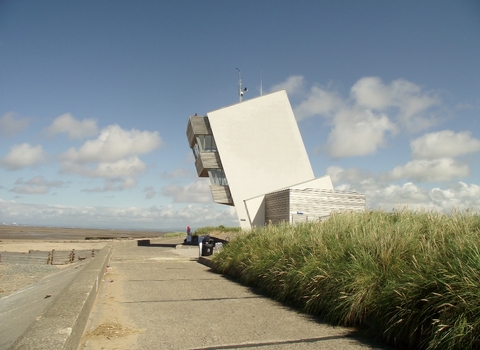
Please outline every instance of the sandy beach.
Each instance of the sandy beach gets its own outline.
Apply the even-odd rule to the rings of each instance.
[[[13,226],[2,225],[0,229],[0,298],[5,297],[56,272],[60,269],[70,265],[65,264],[53,265],[48,265],[45,259],[41,261],[30,261],[22,260],[20,254],[27,255],[30,251],[45,252],[45,256],[53,250],[57,252],[86,251],[98,251],[103,248],[108,241],[115,240],[132,240],[146,238],[162,237],[166,232],[112,230],[68,228]],[[12,259],[12,253],[18,253],[20,258]],[[77,260],[74,264],[82,263]]]
[[[7,240],[28,240],[32,241],[39,240],[89,240],[97,238],[106,239],[129,239],[148,237],[162,237],[167,232],[153,231],[131,230],[88,229],[80,228],[39,227],[27,226],[0,225],[0,241]]]

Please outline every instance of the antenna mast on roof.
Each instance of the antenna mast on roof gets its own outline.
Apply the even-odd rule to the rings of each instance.
[[[261,74],[260,89],[260,96],[264,95],[263,94],[263,70],[261,70]]]
[[[239,88],[238,92],[239,96],[239,102],[242,102],[243,96],[244,93],[248,91],[248,89],[246,88],[242,88],[241,72],[240,71],[238,68],[236,68],[238,72],[238,76]]]

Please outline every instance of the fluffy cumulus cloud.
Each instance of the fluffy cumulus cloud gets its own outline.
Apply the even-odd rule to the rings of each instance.
[[[348,110],[344,110],[336,115],[334,125],[328,137],[326,149],[328,153],[331,157],[338,158],[349,156],[361,156],[374,153],[378,148],[386,145],[386,137],[387,133],[395,133],[397,129],[394,123],[392,123],[386,115],[380,114],[375,114],[370,110],[362,111]]]
[[[423,159],[417,160],[413,160],[404,165],[398,166],[396,167],[387,174],[383,174],[382,177],[386,180],[410,179],[420,182],[435,182],[448,181],[457,178],[461,178],[470,175],[470,171],[469,166],[450,158],[447,157],[443,158],[428,160]]]
[[[423,209],[437,211],[448,212],[452,210],[464,210],[473,209],[477,210],[480,206],[480,186],[473,184],[469,185],[463,182],[459,182],[449,188],[441,188],[437,187],[432,189],[424,188],[410,182],[403,185],[393,185],[373,191],[368,192],[367,199],[369,206],[373,209],[379,209],[388,210],[405,208],[412,209]]]
[[[412,158],[417,159],[436,159],[444,157],[450,157],[452,158],[472,153],[480,153],[480,140],[472,137],[470,132],[466,131],[457,133],[450,130],[444,130],[439,132],[428,133],[412,141],[410,145],[412,153]]]
[[[331,178],[334,185],[337,190],[354,191],[359,191],[374,190],[378,188],[379,184],[377,177],[374,173],[363,170],[356,168],[343,169],[342,167],[336,166],[329,166],[326,172]]]
[[[344,100],[336,93],[316,86],[312,86],[308,94],[303,99],[301,103],[295,108],[295,114],[298,121],[315,116],[323,116],[329,118],[333,118],[336,111],[342,111],[348,109]]]
[[[56,118],[48,128],[44,129],[48,136],[53,136],[62,133],[66,133],[70,139],[82,139],[94,136],[98,134],[97,124],[95,120],[91,119],[78,120],[68,113],[66,113]]]
[[[316,148],[326,153],[331,157],[338,158],[373,154],[380,148],[385,146],[388,138],[401,131],[410,132],[418,132],[426,129],[437,123],[439,118],[434,112],[440,107],[441,101],[436,95],[423,90],[420,86],[402,79],[395,80],[387,84],[377,77],[363,77],[352,86],[348,97],[342,97],[340,93],[329,87],[313,86],[309,89],[305,88],[305,82],[302,76],[294,76],[289,78],[283,83],[276,85],[275,88],[283,87],[289,89],[299,96],[300,102],[293,108],[298,121],[317,116],[325,118],[331,129],[326,144]]]
[[[410,142],[411,154],[412,160],[403,165],[397,166],[389,172],[384,173],[380,176],[384,181],[395,180],[407,180],[421,182],[440,182],[463,178],[470,175],[471,171],[468,163],[460,158],[458,158],[469,154],[480,153],[480,140],[473,138],[470,132],[466,131],[462,132],[456,132],[449,130],[444,130],[438,132],[428,133],[421,136]]]
[[[125,158],[110,162],[93,163],[91,167],[89,164],[78,163],[66,161],[62,162],[62,171],[65,173],[76,174],[87,177],[109,178],[110,179],[120,177],[135,177],[144,172],[146,168],[146,164],[136,156],[132,156]]]
[[[25,181],[21,178],[17,179],[14,186],[10,191],[20,194],[45,194],[49,192],[53,188],[60,188],[64,186],[64,182],[59,180],[54,180],[50,181],[46,180],[43,176],[35,176],[29,180]]]
[[[424,130],[437,122],[433,116],[428,114],[430,107],[440,104],[440,99],[436,96],[422,91],[421,87],[402,79],[395,80],[389,85],[383,83],[381,79],[377,77],[366,77],[359,80],[351,89],[351,96],[358,107],[380,111],[385,111],[393,109],[397,109],[396,118],[397,122],[406,128],[412,131]]]
[[[14,112],[9,112],[4,114],[4,115],[0,117],[0,137],[12,137],[17,134],[28,128],[30,121],[28,118],[19,118]]]
[[[279,84],[272,86],[270,89],[271,92],[282,90],[286,90],[286,92],[290,95],[295,95],[303,92],[306,85],[305,78],[302,76],[291,76],[287,78],[287,80]]]
[[[161,146],[161,139],[158,132],[143,131],[135,130],[125,130],[117,125],[110,125],[102,130],[100,134],[96,139],[88,140],[79,148],[71,148],[59,156],[62,173],[76,174],[87,177],[105,178],[106,182],[104,186],[85,190],[89,192],[98,192],[120,190],[134,187],[137,184],[135,178],[146,170],[146,165],[138,156],[144,154],[151,152]]]
[[[389,183],[383,176],[377,176],[373,173],[367,172],[354,168],[344,169],[337,166],[332,166],[327,169],[327,173],[331,176],[336,189],[340,190],[357,192],[366,194],[368,209],[379,209],[388,211],[401,208],[420,209],[448,212],[453,209],[464,210],[473,208],[477,211],[480,206],[480,186],[476,184],[468,184],[461,181],[448,185],[448,187],[434,187],[422,186],[413,182],[406,182],[402,184]]]
[[[77,163],[102,162],[112,162],[128,156],[143,154],[148,153],[159,147],[161,142],[158,132],[142,131],[132,129],[131,131],[122,129],[119,125],[111,125],[102,130],[98,138],[94,140],[88,140],[79,149],[71,148],[60,157],[64,160]]]
[[[10,149],[8,153],[0,160],[0,165],[4,167],[9,170],[18,170],[22,168],[39,165],[46,162],[48,158],[48,155],[41,145],[33,146],[27,143],[22,143],[24,144],[13,145]]]

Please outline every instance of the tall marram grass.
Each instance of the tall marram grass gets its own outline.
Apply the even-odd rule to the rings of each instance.
[[[401,348],[430,349],[480,349],[480,215],[470,212],[455,212],[448,214],[402,211],[392,213],[369,211],[364,213],[332,215],[326,222],[294,225],[272,225],[243,234],[228,244],[214,259],[214,267],[216,271],[234,276],[244,283],[260,288],[263,292],[280,301],[298,307],[307,313],[319,315],[332,324],[350,326],[368,326],[376,331],[378,337]]]

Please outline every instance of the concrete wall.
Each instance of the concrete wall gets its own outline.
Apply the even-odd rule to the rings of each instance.
[[[262,195],[254,198],[250,199],[244,201],[248,217],[249,222],[251,227],[255,226],[260,227],[264,226],[265,220],[265,196]]]
[[[91,260],[68,286],[64,290],[60,292],[56,299],[45,312],[30,325],[23,335],[19,337],[9,349],[15,350],[32,349],[48,349],[77,350],[78,348],[99,289],[101,285],[107,264],[109,260],[111,252],[111,244],[107,244],[96,257]]]
[[[242,228],[250,229],[250,224],[244,202],[245,199],[251,198],[299,183],[314,179],[314,174],[286,92],[282,90],[214,111],[207,114],[230,190]]]

